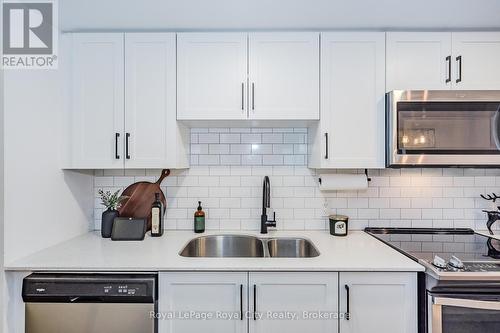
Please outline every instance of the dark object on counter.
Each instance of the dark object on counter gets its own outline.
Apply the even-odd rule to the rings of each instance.
[[[110,238],[112,233],[113,223],[115,218],[119,217],[119,211],[115,210],[109,208],[104,211],[103,210],[101,221],[101,236],[104,238]]]
[[[111,238],[114,241],[122,241],[143,240],[145,236],[146,231],[147,221],[145,218],[117,218],[114,220]]]
[[[170,174],[170,170],[164,169],[158,181],[154,183],[144,181],[135,183],[129,186],[123,191],[122,196],[126,196],[130,198],[119,208],[120,216],[138,218],[147,218],[147,230],[151,230],[151,208],[152,204],[155,200],[155,194],[160,193],[160,200],[163,204],[164,209],[167,207],[166,198],[160,187],[161,182]]]
[[[205,230],[205,214],[203,210],[202,211],[201,201],[198,201],[199,205],[194,215],[194,232],[197,233],[203,233]]]
[[[152,203],[151,214],[152,219],[151,226],[151,236],[155,237],[159,237],[163,235],[163,222],[164,208],[163,204],[160,199],[160,194],[156,192],[155,196],[155,200],[153,204]]]
[[[348,232],[348,216],[342,215],[330,215],[329,218],[329,224],[330,234],[336,236],[347,236]]]

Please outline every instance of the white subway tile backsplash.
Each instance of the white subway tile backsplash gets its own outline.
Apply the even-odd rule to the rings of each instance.
[[[219,134],[215,133],[202,133],[198,134],[198,143],[219,143]]]
[[[258,144],[262,143],[262,136],[261,134],[253,133],[251,134],[241,134],[241,143],[254,144]]]
[[[192,128],[191,133],[191,168],[187,170],[175,170],[161,184],[168,200],[165,224],[166,229],[193,230],[192,216],[200,199],[207,214],[207,230],[258,230],[260,226],[263,176],[269,175],[271,184],[271,205],[276,213],[278,228],[292,230],[315,229],[324,230],[328,228],[327,215],[334,213],[349,215],[351,229],[361,229],[367,226],[420,227],[471,227],[485,229],[486,216],[481,209],[496,209],[496,205],[479,197],[483,193],[499,192],[500,180],[500,169],[429,169],[425,168],[368,170],[372,179],[367,190],[354,191],[320,192],[315,170],[307,168],[307,128]],[[95,207],[92,227],[100,228],[100,216],[103,210],[97,192],[100,188],[112,191],[122,189],[138,180],[156,181],[161,170],[96,170],[94,180]],[[331,170],[337,172],[360,173],[364,170]]]
[[[283,134],[279,133],[264,133],[266,134],[262,134],[262,143],[267,144],[278,144],[283,143]]]

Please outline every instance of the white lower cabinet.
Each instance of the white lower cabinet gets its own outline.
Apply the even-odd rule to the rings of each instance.
[[[417,282],[416,273],[395,273],[341,272],[339,278],[340,312],[349,314],[349,320],[344,319],[340,320],[340,333],[371,333],[375,332],[392,333],[417,333]]]
[[[416,273],[389,272],[385,273],[350,272],[166,272],[159,275],[159,333],[188,333],[201,331],[209,333],[274,333],[278,332],[297,333],[370,333],[374,332],[395,333],[417,333],[417,298]],[[349,320],[345,314],[349,312]],[[213,317],[203,319],[207,315]]]
[[[302,272],[256,273],[250,272],[249,277],[250,310],[255,312],[255,318],[250,318],[249,333],[273,333],[277,332],[298,333],[334,333],[338,331],[338,321],[336,317],[338,306],[338,274],[329,272],[307,273]],[[324,315],[330,315],[331,319],[316,318],[320,313]],[[292,321],[289,316],[296,316]]]
[[[215,333],[240,333],[247,332],[247,321],[245,315],[247,311],[247,281],[248,274],[244,272],[174,272],[170,273],[159,273],[159,314],[164,316],[175,315],[175,318],[159,318],[159,333],[190,333],[194,332]],[[210,314],[218,317],[208,320],[203,320],[200,316]],[[226,315],[238,316],[238,318],[228,319],[221,316]],[[244,318],[240,318],[240,311],[244,313]]]

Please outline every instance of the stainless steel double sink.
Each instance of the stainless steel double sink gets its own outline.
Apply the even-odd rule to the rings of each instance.
[[[302,238],[281,237],[277,238],[259,238],[254,236],[242,235],[209,235],[192,239],[183,249],[180,253],[181,256],[188,257],[232,257],[262,258],[267,257],[290,258],[305,258],[318,256],[319,252],[316,248],[313,243],[306,239]]]

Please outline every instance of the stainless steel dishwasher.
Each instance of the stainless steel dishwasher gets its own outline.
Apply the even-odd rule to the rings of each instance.
[[[27,276],[23,281],[22,297],[25,303],[25,333],[151,333],[157,332],[157,322],[152,315],[157,309],[157,276],[148,274],[59,274],[38,273]]]

